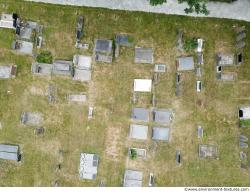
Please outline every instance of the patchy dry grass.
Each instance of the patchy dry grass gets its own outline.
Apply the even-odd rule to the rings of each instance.
[[[161,143],[154,144],[150,138],[152,130],[150,122],[148,138],[145,142],[133,141],[127,138],[129,129],[132,100],[132,87],[134,78],[151,78],[153,74],[153,65],[133,64],[134,48],[122,48],[119,58],[111,64],[94,63],[93,70],[93,80],[89,85],[75,82],[68,78],[57,77],[47,78],[32,76],[30,70],[32,58],[16,54],[10,50],[11,42],[15,36],[13,31],[0,29],[0,57],[1,63],[15,63],[18,67],[17,79],[0,81],[0,121],[2,125],[0,132],[0,143],[7,143],[20,144],[23,155],[23,161],[19,164],[5,161],[1,161],[0,172],[0,186],[52,186],[57,179],[61,186],[97,186],[102,179],[109,186],[121,186],[125,168],[142,170],[144,174],[144,180],[143,185],[147,185],[149,173],[152,172],[157,176],[157,186],[249,186],[249,172],[240,170],[238,139],[240,132],[250,137],[249,129],[238,129],[236,110],[239,104],[250,104],[248,83],[250,79],[249,58],[249,44],[243,53],[245,62],[237,70],[239,80],[234,83],[227,83],[217,82],[215,78],[215,53],[219,51],[227,52],[234,51],[233,44],[234,40],[233,25],[245,24],[249,32],[250,28],[249,23],[237,21],[202,18],[191,18],[180,16],[168,16],[164,15],[121,11],[30,3],[12,0],[6,1],[0,0],[0,12],[18,12],[22,18],[38,21],[44,25],[45,45],[43,49],[51,51],[55,58],[66,59],[72,59],[75,53],[92,55],[93,41],[97,38],[113,39],[116,33],[122,32],[127,33],[134,37],[136,46],[153,47],[155,54],[155,62],[167,64],[167,73],[159,75],[159,82],[155,87],[157,108],[173,108],[175,115],[171,128],[171,139],[169,143]],[[204,91],[200,94],[195,93],[195,84],[196,76],[192,73],[183,73],[183,96],[175,97],[175,58],[178,54],[175,49],[176,33],[179,28],[183,29],[185,37],[201,37],[205,39],[204,66],[205,74],[202,78],[204,85]],[[79,159],[80,151],[100,154],[100,161],[97,181],[82,181],[78,179]],[[24,111],[35,111],[43,113],[45,117],[45,135],[35,137],[34,128],[26,127],[20,124],[20,115]],[[90,49],[86,51],[76,50],[74,46],[76,16],[80,14],[85,16],[85,33],[84,42],[90,43]],[[73,92],[87,92],[89,99],[89,104],[95,107],[93,120],[87,121],[88,105],[69,105],[66,100],[66,95]],[[219,160],[198,160],[198,143],[209,143],[218,145],[219,153]],[[130,146],[147,149],[147,160],[128,160],[128,150]],[[52,83],[57,89],[56,104],[49,105],[47,101],[47,88]],[[151,107],[151,94],[142,94],[136,106]],[[200,123],[203,127],[207,137],[201,141],[197,139],[197,127]],[[182,166],[177,166],[175,162],[175,152],[178,148],[182,152]],[[61,171],[56,168],[59,163],[63,164]]]

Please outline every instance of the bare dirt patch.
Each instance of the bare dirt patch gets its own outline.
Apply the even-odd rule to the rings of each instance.
[[[44,142],[43,143],[41,139],[41,142],[39,141],[40,144],[36,146],[39,146],[39,149],[46,154],[52,155],[56,157],[58,156],[59,158],[59,150],[61,146],[60,142],[56,140],[52,140]]]
[[[110,127],[107,129],[106,142],[106,147],[105,152],[107,156],[107,157],[112,158],[112,159],[117,161],[120,153],[121,153],[120,141],[121,129],[120,127]]]
[[[42,87],[31,86],[29,87],[28,88],[28,92],[33,95],[37,95],[44,96],[46,92],[46,90]]]

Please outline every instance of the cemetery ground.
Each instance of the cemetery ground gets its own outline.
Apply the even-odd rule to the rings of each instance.
[[[0,120],[1,124],[0,135],[1,142],[20,143],[23,159],[21,163],[14,163],[0,160],[0,186],[53,186],[56,181],[62,186],[98,186],[101,181],[105,181],[106,186],[122,186],[125,168],[143,171],[144,180],[143,185],[147,186],[149,173],[153,172],[156,177],[156,186],[249,186],[249,170],[240,169],[239,144],[239,136],[241,132],[250,137],[250,129],[238,128],[237,106],[242,105],[248,105],[250,101],[250,61],[249,56],[250,46],[249,42],[244,52],[244,63],[235,70],[238,74],[237,82],[229,83],[218,82],[215,77],[215,54],[220,51],[232,53],[235,36],[233,25],[245,25],[250,32],[250,24],[246,22],[220,19],[195,18],[146,13],[120,11],[92,8],[49,5],[11,0],[7,2],[0,0],[0,12],[17,12],[24,18],[38,21],[44,25],[45,42],[43,50],[50,50],[55,58],[72,60],[74,54],[79,53],[92,56],[93,43],[96,38],[114,39],[115,35],[119,33],[127,33],[133,37],[135,46],[153,47],[155,63],[164,63],[167,67],[167,72],[159,75],[159,81],[155,86],[157,108],[170,108],[174,110],[174,118],[171,127],[171,135],[169,143],[159,142],[155,145],[151,139],[151,127],[150,127],[147,141],[140,141],[132,142],[128,137],[132,104],[132,97],[133,79],[138,78],[152,78],[154,65],[134,63],[134,48],[121,48],[119,57],[111,64],[93,63],[92,81],[88,84],[73,81],[69,78],[53,76],[49,78],[33,76],[31,72],[32,57],[17,54],[11,50],[10,46],[16,35],[11,30],[0,29],[0,60],[2,64],[17,64],[17,75],[15,79],[1,80],[0,85]],[[183,29],[185,36],[205,38],[204,63],[204,91],[198,94],[195,90],[195,74],[190,72],[183,73],[182,77],[183,85],[183,93],[181,97],[175,97],[176,52],[176,34],[178,29]],[[79,180],[79,155],[82,151],[99,154],[100,159],[96,181]],[[22,111],[34,111],[43,113],[45,121],[43,126],[45,130],[44,135],[34,135],[34,127],[27,127],[21,124],[20,119]],[[77,15],[83,15],[85,19],[85,33],[83,41],[90,44],[90,48],[86,51],[75,49],[75,28]],[[93,119],[88,120],[88,105],[69,104],[66,99],[66,95],[73,92],[87,92],[88,100],[95,108]],[[198,156],[198,143],[209,143],[218,145],[218,160],[200,160]],[[128,160],[128,147],[133,147],[136,142],[136,147],[146,148],[147,152],[147,160]],[[47,96],[47,90],[49,85],[54,85],[56,89],[56,102],[48,105]],[[145,95],[136,105],[140,107],[151,107],[151,95]],[[204,136],[202,140],[197,140],[197,128],[198,124],[203,124]],[[176,149],[182,151],[182,162],[181,166],[176,165],[175,158]],[[245,41],[250,42],[250,34]],[[57,169],[60,163],[62,168]]]

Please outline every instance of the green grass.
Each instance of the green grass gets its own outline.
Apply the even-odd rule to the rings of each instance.
[[[93,43],[96,38],[113,39],[118,32],[127,33],[133,37],[135,46],[153,47],[155,63],[166,63],[168,72],[160,75],[160,82],[155,86],[157,108],[173,108],[175,115],[171,129],[171,141],[167,143],[158,143],[156,153],[151,152],[153,144],[150,138],[152,130],[150,126],[148,142],[139,142],[128,140],[128,130],[132,105],[132,86],[134,78],[151,78],[153,74],[153,66],[133,64],[134,48],[121,48],[119,57],[111,64],[93,63],[93,81],[91,85],[75,82],[68,78],[55,77],[49,78],[36,77],[32,76],[30,68],[34,58],[17,54],[10,50],[11,43],[15,36],[14,31],[0,29],[0,56],[1,64],[15,64],[19,67],[16,79],[0,81],[0,120],[3,126],[0,132],[0,143],[6,143],[19,144],[23,155],[23,161],[19,164],[0,160],[0,186],[52,186],[57,179],[61,186],[98,186],[101,180],[105,180],[107,186],[122,186],[123,176],[125,168],[142,170],[145,178],[143,185],[147,185],[149,173],[153,172],[156,176],[157,186],[249,186],[249,173],[240,170],[239,151],[237,136],[241,132],[250,137],[249,129],[240,130],[237,125],[238,120],[235,114],[238,104],[249,104],[248,87],[242,88],[241,80],[250,81],[249,58],[248,54],[250,48],[248,43],[244,53],[244,63],[237,69],[239,82],[226,84],[216,82],[214,60],[216,52],[221,51],[229,52],[235,50],[233,46],[234,38],[233,25],[245,25],[250,32],[250,24],[245,22],[222,19],[198,18],[147,13],[108,10],[104,9],[41,4],[10,0],[8,2],[1,0],[0,12],[17,12],[22,18],[37,21],[44,25],[44,50],[50,51],[55,59],[64,59],[71,60],[74,54],[92,55]],[[178,99],[175,95],[174,83],[175,79],[175,59],[178,54],[175,49],[176,39],[176,31],[182,28],[186,37],[201,37],[205,39],[204,66],[205,73],[202,79],[204,83],[204,92],[198,95],[195,91],[195,75],[191,73],[183,74],[183,96]],[[80,152],[97,153],[100,157],[97,181],[89,181],[79,180],[78,173]],[[206,140],[201,142],[217,144],[219,152],[219,160],[199,160],[197,150],[200,142],[197,138],[197,124],[202,125],[206,134]],[[20,116],[23,111],[37,111],[43,113],[45,117],[45,132],[44,136],[39,137],[34,134],[34,128],[24,126],[20,124]],[[67,103],[65,96],[73,92],[86,92],[95,108],[94,117],[91,121],[87,121],[88,105],[79,106]],[[90,44],[90,49],[86,51],[74,49],[76,16],[82,14],[85,18],[85,35],[83,41]],[[132,146],[147,149],[148,160],[144,161],[139,159],[126,161],[128,148]],[[56,104],[50,106],[47,101],[46,90],[49,84],[54,84],[57,88]],[[150,107],[151,95],[142,94],[138,105]],[[178,148],[182,152],[182,167],[177,166],[175,162],[175,152]],[[107,151],[113,146],[117,157],[111,157]],[[58,171],[56,167],[60,162],[63,168]],[[197,106],[198,100],[202,100],[202,106]],[[250,42],[250,35],[246,41]],[[244,95],[243,101],[240,95]]]
[[[36,59],[38,61],[36,62],[42,63],[46,63],[50,64],[53,63],[53,57],[51,53],[52,52],[46,51],[41,51],[38,55]]]
[[[240,127],[250,127],[250,120],[240,120]]]

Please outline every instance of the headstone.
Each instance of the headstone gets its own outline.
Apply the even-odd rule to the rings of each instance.
[[[40,49],[42,47],[42,43],[43,39],[42,36],[38,36],[36,42],[37,49]]]
[[[162,64],[156,64],[154,70],[155,72],[159,72],[162,73],[166,72],[166,65]]]
[[[93,114],[94,108],[93,107],[89,107],[88,114],[88,119],[92,119],[93,118]]]
[[[158,73],[154,73],[153,80],[154,84],[157,84],[159,81],[159,74]]]
[[[182,84],[176,84],[176,90],[175,93],[177,97],[178,95],[178,97],[182,95]]]
[[[154,156],[157,150],[157,142],[155,141],[153,141],[152,146],[152,152]]]
[[[69,94],[68,97],[67,96],[69,102],[73,102],[84,103],[87,101],[87,96],[85,94],[79,93],[81,94]]]
[[[182,30],[178,30],[177,35],[177,42],[176,46],[178,51],[183,52],[184,52],[183,43],[183,31]]]
[[[182,94],[182,89],[181,78],[181,74],[180,73],[176,73],[176,91],[175,92],[176,96],[181,96]]]
[[[244,160],[247,159],[247,153],[246,153],[242,151],[240,153],[240,159]]]
[[[198,132],[197,130],[198,136],[199,139],[203,138],[203,128],[200,126],[198,126]]]
[[[56,165],[56,171],[60,171],[62,168],[62,164],[60,163]]]
[[[55,181],[53,186],[55,187],[59,187],[60,185],[59,186],[59,181],[57,180]]]
[[[241,49],[245,47],[246,45],[247,44],[243,41],[239,41],[238,43],[237,41],[236,47],[237,49]]]
[[[176,161],[177,165],[180,165],[181,163],[181,154],[180,150],[177,150],[176,153]]]
[[[248,137],[247,137],[244,135],[240,135],[240,142],[248,142]]]
[[[242,53],[238,53],[237,56],[236,61],[236,65],[240,65],[243,61],[243,54]]]
[[[138,99],[138,94],[137,96],[136,92],[133,92],[133,100],[132,100],[134,105],[135,103],[136,105],[136,103]]]
[[[49,85],[48,88],[48,103],[50,104],[55,103],[56,88],[54,85]]]
[[[75,47],[79,49],[86,49],[87,50],[89,48],[89,44],[85,43],[82,43],[76,42]]]
[[[115,58],[118,58],[119,56],[119,51],[120,47],[117,43],[116,45],[115,50]]]
[[[156,105],[156,97],[154,93],[152,96],[152,106],[155,107]]]
[[[197,67],[196,70],[196,75],[197,77],[201,77],[203,75],[202,71],[203,72],[201,67]]]
[[[101,180],[99,186],[100,187],[105,187],[106,186],[106,182],[103,180]]]
[[[236,40],[238,42],[244,39],[245,37],[246,39],[246,33],[241,33],[237,35]]]
[[[156,186],[155,185],[155,177],[152,172],[151,174],[150,172],[149,181],[149,185],[147,186],[152,187]]]
[[[45,131],[46,130],[42,127],[37,128],[35,130],[35,134],[38,135],[43,135]]]
[[[248,144],[243,142],[240,142],[240,148],[248,148]]]
[[[177,73],[176,78],[176,82],[177,84],[181,82],[181,74],[179,73]]]
[[[198,58],[198,63],[199,65],[203,65],[204,63],[203,57],[203,53],[199,53],[197,54]]]
[[[223,72],[222,71],[222,66],[217,66],[216,68],[216,72],[219,73]]]
[[[243,27],[238,27],[237,26],[236,31],[237,35],[239,33],[245,32],[246,29],[245,26],[241,26]]]
[[[243,169],[247,170],[248,169],[248,165],[244,163],[241,163],[241,169]]]

